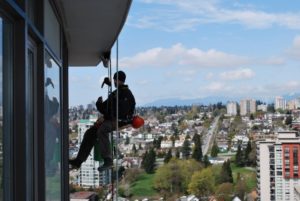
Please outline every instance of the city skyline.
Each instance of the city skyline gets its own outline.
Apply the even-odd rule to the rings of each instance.
[[[275,96],[300,92],[300,82],[297,76],[299,74],[300,38],[299,30],[300,26],[299,2],[265,1],[198,1],[138,0],[133,2],[127,21],[119,37],[119,68],[127,73],[127,82],[135,95],[137,104],[141,106],[156,100],[173,98],[184,99],[194,99],[212,96],[223,96],[235,98],[242,97],[259,97],[263,100]],[[84,105],[96,100],[99,96],[107,97],[107,90],[100,87],[103,79],[108,73],[101,63],[96,67],[70,68],[69,84],[70,90],[70,106]],[[112,58],[113,72],[115,69],[115,46],[112,51]]]

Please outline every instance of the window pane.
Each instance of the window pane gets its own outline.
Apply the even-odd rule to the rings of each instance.
[[[60,68],[47,52],[45,55],[45,154],[46,188],[46,201],[52,201],[61,200],[61,140],[60,103]]]
[[[0,200],[2,201],[3,199],[3,159],[3,63],[2,59],[0,61],[0,72],[1,76],[0,81],[0,93],[1,91],[0,98]],[[0,58],[2,58],[3,58],[3,27],[2,18],[0,18]]]
[[[49,0],[46,0],[45,3],[45,29],[44,31],[47,42],[51,48],[58,58],[60,58],[60,26],[55,14],[49,2]]]
[[[34,24],[36,25],[37,24],[36,19],[37,21],[36,15],[37,17],[36,11],[37,13],[36,9],[37,3],[35,0],[28,0],[27,3],[28,3],[28,7],[27,5],[28,9],[27,14],[29,18],[33,23]]]

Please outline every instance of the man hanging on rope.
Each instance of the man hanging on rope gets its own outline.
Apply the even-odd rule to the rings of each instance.
[[[118,126],[121,127],[130,124],[132,120],[135,108],[135,99],[132,93],[128,87],[125,83],[126,75],[123,71],[118,71],[113,75],[114,84],[117,89],[112,92],[104,102],[100,96],[96,103],[97,108],[99,112],[103,114],[103,119],[97,122],[85,132],[77,157],[74,159],[69,160],[72,169],[76,169],[80,168],[81,164],[87,159],[95,143],[99,143],[100,147],[100,153],[105,163],[97,169],[101,171],[111,168],[113,166],[113,162],[109,138],[109,133],[116,130],[116,125],[117,123],[116,118],[118,117]],[[104,84],[110,85],[111,84],[108,78],[104,78]],[[118,103],[118,109],[117,107],[117,101]],[[117,115],[117,109],[119,114]]]

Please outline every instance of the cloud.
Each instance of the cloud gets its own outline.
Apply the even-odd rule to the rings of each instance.
[[[220,78],[224,80],[234,80],[249,79],[253,78],[255,75],[254,71],[251,70],[253,69],[245,68],[243,69],[239,69],[237,70],[224,72],[220,74]]]
[[[225,89],[225,84],[220,82],[213,82],[211,83],[207,86],[204,87],[205,89],[211,92],[215,92],[222,91]]]
[[[293,41],[292,46],[292,47],[287,50],[287,52],[288,56],[289,56],[294,59],[299,60],[300,58],[300,36],[296,36]]]
[[[240,24],[248,28],[262,29],[271,27],[275,25],[284,27],[290,29],[300,29],[300,13],[285,12],[283,13],[273,13],[255,9],[255,6],[244,5],[240,3],[238,5],[234,3],[231,5],[221,5],[222,1],[212,0],[201,1],[189,0],[142,0],[138,2],[147,4],[151,4],[151,8],[137,14],[129,19],[129,25],[139,28],[154,28],[165,31],[174,32],[190,30],[194,30],[198,26],[202,24],[217,23],[221,23]]]
[[[278,57],[273,57],[267,58],[263,61],[261,63],[263,64],[275,66],[280,66],[285,64],[286,63],[286,59],[280,56]]]
[[[206,74],[205,79],[209,80],[213,78],[214,74],[212,72],[208,72],[210,73]]]
[[[196,48],[187,49],[180,43],[174,45],[170,48],[164,48],[158,47],[147,50],[143,52],[138,53],[131,57],[125,57],[120,60],[120,63],[125,67],[135,68],[140,67],[164,67],[173,66],[196,67],[200,68],[215,67],[238,67],[245,64],[249,62],[248,58],[211,49],[206,51]]]

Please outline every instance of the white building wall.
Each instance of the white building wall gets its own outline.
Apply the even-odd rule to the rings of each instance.
[[[262,104],[257,106],[257,110],[259,110],[265,112],[267,111],[267,105]]]
[[[281,109],[285,110],[286,108],[286,100],[282,98],[284,97],[279,96],[276,96],[275,99],[275,110],[280,109]]]
[[[237,103],[235,102],[228,102],[227,105],[227,114],[231,116],[233,116],[237,115]]]
[[[240,115],[242,116],[247,115],[247,101],[245,100],[241,100],[240,103]]]
[[[274,163],[275,180],[273,181],[275,184],[275,201],[279,201],[296,200],[298,195],[296,194],[295,187],[300,186],[300,179],[292,178],[294,179],[285,179],[283,173],[283,156],[282,145],[286,143],[291,144],[300,144],[300,138],[298,138],[294,132],[288,132],[284,133],[279,133],[276,140],[269,140],[257,142],[257,157],[258,161],[257,166],[258,189],[260,193],[259,201],[270,200],[271,192],[271,180],[270,182],[271,177],[270,160],[270,154],[268,146],[274,146]]]
[[[269,151],[268,146],[271,144],[267,143],[261,143],[258,145],[259,149],[259,153],[258,151],[257,157],[259,160],[258,171],[259,169],[259,186],[258,186],[260,193],[260,201],[263,201],[270,200],[270,173],[269,168],[270,170],[269,155]]]
[[[243,116],[249,114],[255,113],[256,111],[256,100],[252,99],[243,99],[245,100],[241,100],[240,103],[240,115]]]
[[[79,185],[85,188],[94,187],[99,187],[99,185],[102,185],[107,184],[109,177],[109,173],[105,172],[99,173],[98,168],[100,164],[99,163],[99,162],[94,160],[94,150],[93,148],[89,156],[86,161],[82,164],[80,169],[79,170],[78,185]],[[94,123],[96,119],[91,119],[89,120],[81,120],[79,124],[78,125],[78,141],[79,145],[80,145],[83,139],[84,134],[88,128],[90,128]]]

